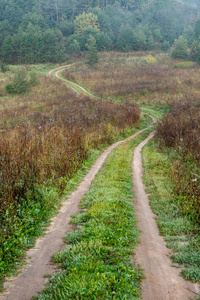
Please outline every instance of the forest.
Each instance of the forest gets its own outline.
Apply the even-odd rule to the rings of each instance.
[[[198,49],[200,48],[199,37],[200,33],[199,6],[199,1],[195,1],[147,0],[123,0],[119,1],[107,0],[82,0],[78,1],[74,0],[1,0],[0,7],[0,60],[5,64],[14,64],[56,62],[60,62],[65,61],[73,52],[80,56],[80,53],[88,50],[88,39],[92,36],[95,40],[96,51],[115,50],[126,52],[130,51],[153,50],[160,50],[167,51],[175,44],[175,48],[174,57],[190,57],[194,60],[199,61]]]

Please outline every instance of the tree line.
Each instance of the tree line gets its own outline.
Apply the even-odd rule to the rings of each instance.
[[[196,33],[199,22],[199,1],[192,1],[186,0],[182,2],[167,0],[82,0],[1,0],[0,5],[0,58],[4,63],[33,63],[58,62],[64,61],[69,54],[74,53],[80,53],[80,51],[87,51],[93,47],[96,51],[113,50],[117,50],[126,52],[136,50],[154,50],[161,49],[167,51],[182,35],[187,41],[188,45],[191,45],[191,37],[194,36],[196,43],[199,37]]]

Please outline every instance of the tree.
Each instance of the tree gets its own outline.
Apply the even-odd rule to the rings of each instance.
[[[174,44],[173,49],[171,53],[171,56],[174,58],[187,59],[188,57],[188,51],[187,40],[182,36],[181,36],[177,39],[176,39]]]
[[[197,39],[200,35],[200,19],[198,19],[195,24],[194,33],[195,31],[195,36]]]
[[[86,46],[88,50],[86,57],[88,61],[87,62],[88,64],[92,66],[97,63],[99,58],[98,59],[98,54],[96,45],[96,41],[94,37],[91,35],[90,35],[87,42]]]
[[[126,52],[133,50],[133,33],[133,29],[128,25],[124,25],[126,26],[122,26],[120,29],[117,41],[117,49],[121,51],[128,51]]]
[[[77,16],[74,22],[75,32],[76,33],[80,35],[86,28],[93,28],[97,30],[99,30],[99,25],[97,20],[97,16],[92,13],[87,13],[83,12],[81,15]]]
[[[161,47],[162,51],[168,51],[170,47],[170,45],[168,41],[165,41],[163,42]]]
[[[68,51],[71,55],[72,53],[76,53],[80,52],[80,46],[79,42],[75,39],[74,39],[71,44],[70,44],[68,48]]]
[[[138,49],[136,50],[146,50],[147,43],[147,39],[145,34],[143,30],[140,29],[137,33],[137,47]]]
[[[200,63],[200,42],[198,41],[194,41],[191,48],[190,55],[193,61],[195,61],[199,63]]]
[[[195,39],[195,33],[194,29],[190,26],[189,26],[185,28],[183,35],[184,37],[187,41],[189,47],[191,46]]]

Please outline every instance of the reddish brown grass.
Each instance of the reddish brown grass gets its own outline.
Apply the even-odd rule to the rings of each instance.
[[[131,127],[139,121],[140,115],[139,109],[133,104],[128,103],[124,104],[114,103],[110,101],[97,100],[93,100],[88,97],[78,97],[68,90],[65,85],[57,81],[41,78],[41,82],[30,95],[26,95],[13,100],[13,107],[8,107],[0,112],[1,121],[0,126],[0,168],[1,172],[0,195],[0,214],[2,214],[11,203],[15,206],[27,197],[27,191],[33,189],[35,183],[44,183],[51,179],[59,181],[60,178],[65,178],[65,182],[72,176],[86,158],[90,149],[96,147],[101,147],[103,144],[112,142],[117,131],[122,133],[126,126]]]

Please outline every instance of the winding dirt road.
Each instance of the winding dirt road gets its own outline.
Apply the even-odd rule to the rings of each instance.
[[[141,242],[137,250],[137,260],[144,269],[146,277],[142,285],[142,300],[186,300],[190,296],[194,296],[194,292],[198,291],[197,285],[187,282],[180,277],[176,269],[171,267],[171,261],[167,256],[169,252],[162,237],[160,237],[154,217],[148,203],[148,197],[145,192],[145,188],[142,182],[142,173],[141,150],[144,145],[152,138],[154,133],[152,133],[134,150],[133,171],[134,191],[136,195],[136,199],[135,203],[137,215],[139,222],[139,227],[142,232],[140,237]],[[53,274],[56,272],[55,268],[51,263],[51,256],[64,247],[63,237],[74,228],[69,224],[72,215],[79,211],[78,205],[82,198],[89,189],[92,181],[103,165],[109,153],[121,143],[132,139],[148,128],[155,124],[156,120],[152,117],[153,123],[148,127],[121,141],[115,143],[102,153],[102,154],[96,161],[77,189],[63,204],[58,215],[52,221],[50,226],[47,231],[45,236],[38,239],[35,248],[28,251],[27,256],[27,264],[23,271],[14,279],[9,281],[4,285],[7,289],[5,294],[0,296],[0,300],[30,300],[32,296],[37,294],[44,286],[47,280],[44,276],[46,274]],[[60,79],[58,73],[72,65],[68,65],[53,70],[48,73],[50,77],[55,70],[55,75]],[[77,84],[79,89],[90,94]],[[68,83],[67,85],[77,91]]]

